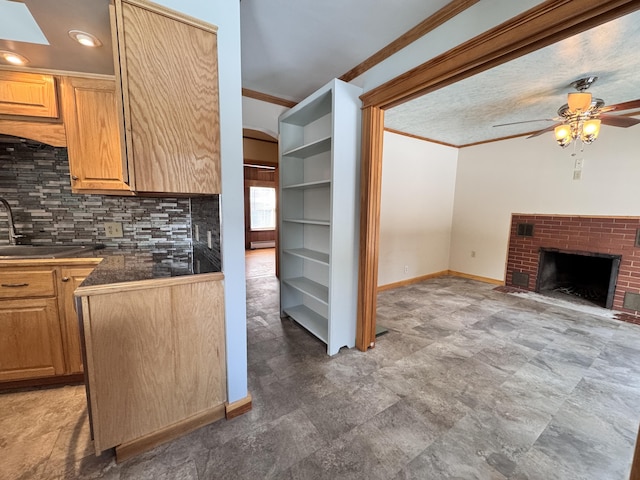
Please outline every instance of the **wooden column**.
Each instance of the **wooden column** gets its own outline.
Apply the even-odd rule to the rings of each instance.
[[[360,233],[359,256],[358,311],[358,317],[356,337],[356,347],[363,352],[375,345],[379,235],[380,204],[381,192],[383,145],[384,123],[384,110],[375,106],[369,106],[363,110],[362,119],[361,191],[360,196]]]

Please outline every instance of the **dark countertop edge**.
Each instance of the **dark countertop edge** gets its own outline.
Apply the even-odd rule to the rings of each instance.
[[[87,296],[138,290],[166,286],[213,281],[220,281],[224,280],[224,274],[221,272],[212,272],[171,277],[150,278],[148,279],[127,281],[84,286],[79,286],[73,294],[77,297],[85,297]]]
[[[4,259],[0,260],[0,265],[5,267],[16,266],[42,267],[95,265],[94,271],[84,280],[79,288],[100,287],[124,283],[144,282],[150,280],[170,279],[182,277],[190,277],[222,272],[194,272],[192,265],[186,265],[185,258],[192,258],[192,253],[181,250],[171,251],[157,251],[153,249],[132,249],[103,248],[85,252],[80,256],[53,258],[26,258]],[[167,258],[163,259],[164,254]]]

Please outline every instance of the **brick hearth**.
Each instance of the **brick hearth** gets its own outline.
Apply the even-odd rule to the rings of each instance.
[[[540,248],[558,249],[570,253],[592,252],[604,254],[622,255],[612,308],[639,318],[640,312],[623,307],[626,293],[633,294],[640,294],[640,248],[636,244],[640,222],[640,217],[601,217],[513,214],[512,219],[507,265],[506,286],[514,286],[513,273],[520,273],[529,275],[528,285],[519,287],[531,291],[535,291],[538,268]],[[518,224],[533,224],[533,236],[518,235]]]

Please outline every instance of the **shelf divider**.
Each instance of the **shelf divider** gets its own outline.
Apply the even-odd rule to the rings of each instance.
[[[284,279],[282,280],[284,283],[301,292],[319,301],[324,304],[328,305],[328,287],[304,277],[294,277],[296,278]]]
[[[328,220],[313,219],[299,218],[287,218],[282,220],[284,222],[297,223],[306,224],[321,225],[326,226],[330,226],[330,221]]]
[[[331,152],[332,137],[328,136],[301,146],[288,150],[281,155],[284,157],[307,158],[324,152]]]
[[[318,181],[315,181],[296,184],[288,185],[283,185],[282,188],[285,189],[304,189],[315,188],[328,187],[332,184],[330,180],[322,180]]]
[[[297,248],[293,249],[285,249],[284,252],[285,253],[296,256],[301,258],[310,260],[325,265],[329,265],[330,258],[329,254],[324,253],[309,249],[305,248]]]

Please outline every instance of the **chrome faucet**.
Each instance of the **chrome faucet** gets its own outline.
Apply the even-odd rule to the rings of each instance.
[[[9,242],[12,246],[16,244],[16,239],[24,236],[22,235],[18,235],[16,232],[13,220],[12,210],[8,202],[4,198],[0,197],[0,201],[4,206],[6,210],[7,214],[9,229]]]

